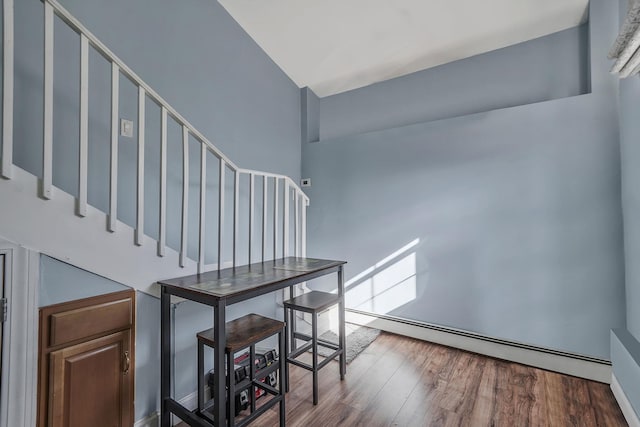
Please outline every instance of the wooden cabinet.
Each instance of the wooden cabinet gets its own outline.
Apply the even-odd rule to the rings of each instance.
[[[38,427],[45,427],[127,427],[133,425],[134,346],[133,342],[135,293],[130,290],[42,308],[40,312],[40,342]]]

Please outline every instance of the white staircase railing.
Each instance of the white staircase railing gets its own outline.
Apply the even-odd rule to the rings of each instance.
[[[56,197],[53,181],[53,103],[54,19],[56,15],[80,36],[80,80],[78,192],[76,199],[76,215],[84,218],[87,214],[88,199],[89,95],[89,53],[92,48],[111,63],[111,129],[107,231],[117,233],[119,115],[120,77],[125,75],[138,89],[138,127],[136,185],[136,216],[134,230],[134,244],[140,246],[149,237],[144,235],[145,149],[145,106],[148,99],[160,106],[161,114],[160,153],[160,193],[158,211],[159,226],[157,241],[157,256],[164,257],[167,246],[167,123],[171,118],[182,128],[183,156],[181,230],[179,254],[179,263],[182,268],[187,264],[189,240],[189,201],[191,197],[199,198],[199,220],[196,264],[199,272],[238,264],[242,260],[253,262],[288,256],[304,256],[306,251],[306,208],[310,201],[294,181],[282,175],[239,168],[214,145],[74,17],[56,0],[44,0],[44,70],[43,165],[39,197],[48,200]],[[3,74],[3,121],[0,175],[9,181],[14,174],[13,153],[13,93],[14,81],[13,0],[4,0]],[[197,195],[190,194],[189,173],[190,161],[188,144],[192,137],[200,143],[199,188]],[[240,212],[241,176],[248,176],[248,220],[247,241],[240,242]],[[219,172],[217,192],[207,190],[207,153],[213,154],[218,162]],[[233,174],[233,213],[230,219],[225,218],[226,182],[227,170]],[[208,197],[218,197],[217,225],[206,219],[212,217],[206,210]],[[262,184],[262,201],[261,225],[256,220],[256,186]],[[212,226],[218,227],[217,241],[208,241],[205,229]],[[217,264],[207,264],[205,254],[213,248],[217,249]],[[231,260],[224,259],[227,232],[231,233]],[[239,252],[242,243],[248,249],[242,256]],[[279,193],[283,195],[283,200],[278,200]],[[266,247],[272,239],[272,248]]]

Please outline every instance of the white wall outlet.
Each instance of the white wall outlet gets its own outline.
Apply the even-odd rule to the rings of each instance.
[[[133,136],[133,121],[124,119],[121,119],[120,126],[121,124],[120,128],[121,136],[132,138]]]
[[[311,182],[310,178],[306,178],[301,180],[301,186],[304,187],[311,187]]]

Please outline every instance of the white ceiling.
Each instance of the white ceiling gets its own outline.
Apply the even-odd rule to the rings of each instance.
[[[588,0],[299,0],[218,0],[246,31],[299,87],[308,86],[321,97],[345,91],[521,42],[575,26],[586,20]]]

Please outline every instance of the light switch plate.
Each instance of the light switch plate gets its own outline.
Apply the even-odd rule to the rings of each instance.
[[[121,119],[121,128],[120,130],[121,136],[132,138],[133,136],[133,121],[124,119]]]
[[[311,180],[308,178],[301,180],[301,186],[304,187],[310,187],[311,185]]]

